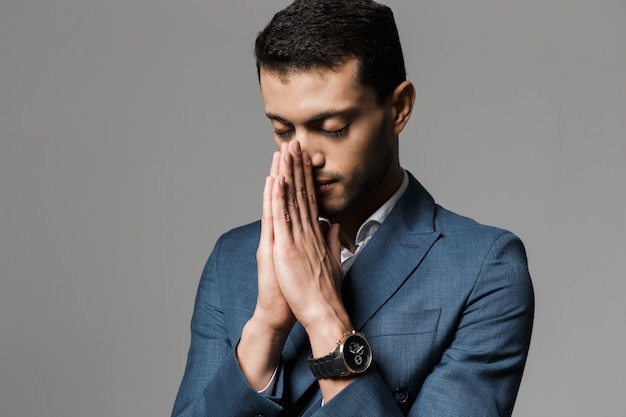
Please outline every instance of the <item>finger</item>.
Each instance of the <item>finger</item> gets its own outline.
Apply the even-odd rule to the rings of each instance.
[[[313,169],[310,157],[307,152],[302,152],[303,169],[305,186],[305,192],[307,208],[314,230],[322,236],[324,235],[319,227],[319,214],[316,197],[316,191],[314,179]]]
[[[339,239],[340,227],[339,223],[335,223],[331,225],[326,234],[326,242],[330,253],[333,258],[341,265],[341,244]]]
[[[290,224],[294,231],[299,230],[301,225],[300,220],[299,209],[294,186],[293,157],[289,149],[289,145],[287,143],[283,143],[281,150],[281,158],[279,170],[280,172],[279,176],[283,176],[283,182],[284,186],[283,191],[284,201],[290,220]]]
[[[266,179],[263,195],[263,201],[261,223],[262,227],[261,234],[261,240],[272,243],[273,239],[271,199],[273,184],[279,170],[280,164],[280,152],[277,151],[273,153],[271,166],[270,169],[270,175]]]
[[[311,230],[313,225],[309,209],[308,194],[307,185],[305,179],[305,170],[303,164],[303,159],[305,155],[301,150],[300,143],[296,140],[289,142],[289,149],[292,155],[293,167],[293,183],[294,193],[298,209],[299,209],[299,216],[303,229],[307,230]]]
[[[272,162],[270,170],[270,176],[274,178],[279,174],[280,160],[280,152],[277,151],[273,153],[273,155]]]
[[[316,198],[316,193],[313,170],[311,160],[307,152],[303,151],[301,153],[303,178],[304,182],[304,188],[301,194],[302,201],[301,206],[306,206],[306,208],[300,210],[302,216],[307,218],[307,227],[310,227],[311,232],[315,238],[314,240],[318,244],[312,245],[312,249],[318,259],[322,259],[326,256],[327,248],[325,241],[327,232],[330,226],[330,222],[325,221],[325,219],[320,219],[318,215],[318,210]]]
[[[263,199],[261,223],[261,244],[267,244],[271,245],[273,241],[273,224],[272,201],[272,191],[275,181],[272,176],[268,176],[266,179],[263,195]]]
[[[326,235],[326,243],[330,257],[330,258],[334,260],[340,271],[343,271],[341,259],[341,245],[339,237],[340,233],[340,225],[336,223],[332,224]],[[341,288],[343,280],[344,274],[342,273],[334,275],[337,292],[341,298]]]
[[[287,187],[284,176],[279,174],[273,184],[271,195],[271,206],[273,230],[275,241],[277,243],[289,242],[292,241],[292,221],[289,206],[286,202],[286,195],[285,190]]]

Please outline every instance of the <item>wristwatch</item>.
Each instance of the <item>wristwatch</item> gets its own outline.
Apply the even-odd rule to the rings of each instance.
[[[345,333],[334,349],[327,355],[320,358],[309,357],[308,363],[313,374],[316,378],[329,378],[349,376],[363,373],[368,370],[372,362],[372,353],[370,345],[364,335],[353,330],[349,333]]]

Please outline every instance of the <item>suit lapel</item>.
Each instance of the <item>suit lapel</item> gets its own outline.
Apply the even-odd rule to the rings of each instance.
[[[342,291],[345,305],[356,329],[361,329],[367,322],[393,295],[418,266],[440,234],[434,227],[435,205],[433,199],[414,177],[410,175],[409,187],[396,206],[360,254],[344,280]]]

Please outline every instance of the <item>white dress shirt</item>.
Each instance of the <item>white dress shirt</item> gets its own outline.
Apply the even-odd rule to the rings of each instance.
[[[404,193],[408,187],[408,174],[404,170],[403,180],[397,191],[360,226],[355,239],[356,249],[353,254],[349,249],[342,247],[341,254],[341,260],[344,272],[344,276],[347,273],[359,254],[380,227],[386,218],[395,206],[397,202]]]

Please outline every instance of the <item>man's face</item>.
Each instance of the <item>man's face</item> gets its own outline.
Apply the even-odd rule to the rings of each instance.
[[[357,60],[351,60],[336,70],[318,69],[285,75],[261,71],[260,82],[266,113],[272,124],[276,144],[280,147],[281,143],[296,139],[311,158],[315,176],[317,197],[320,215],[334,219],[339,218],[358,208],[369,200],[377,200],[377,194],[389,194],[385,187],[385,181],[392,166],[397,163],[397,144],[390,121],[391,117],[388,106],[379,104],[374,89],[360,84],[357,79]]]

